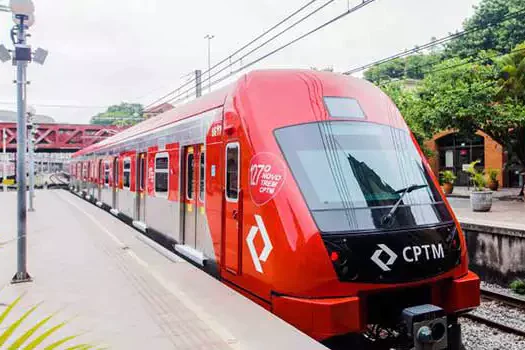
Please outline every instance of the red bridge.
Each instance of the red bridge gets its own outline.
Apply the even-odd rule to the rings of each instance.
[[[94,125],[66,124],[38,124],[37,131],[35,136],[37,152],[74,152],[96,143],[125,129],[125,127]],[[17,128],[16,123],[4,122],[0,122],[0,152],[1,150],[1,129],[5,128],[7,137],[7,151],[16,151],[17,137]]]

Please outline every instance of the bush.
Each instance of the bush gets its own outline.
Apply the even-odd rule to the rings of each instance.
[[[481,162],[478,160],[469,164],[469,166],[466,172],[469,174],[470,178],[473,183],[476,190],[477,191],[484,191],[485,187],[486,187],[487,183],[484,173],[484,171],[482,170],[477,169],[476,166]]]
[[[488,176],[491,182],[497,182],[498,179],[497,178],[499,174],[499,170],[497,169],[487,169]]]
[[[454,183],[457,177],[455,175],[452,171],[448,170],[440,172],[440,173],[442,180],[443,183],[455,184]]]
[[[515,293],[525,295],[525,280],[519,279],[517,279],[510,284],[510,287]]]

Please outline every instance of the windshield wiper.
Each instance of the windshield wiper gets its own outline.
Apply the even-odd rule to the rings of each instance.
[[[399,206],[405,195],[415,190],[421,189],[429,186],[427,185],[412,185],[408,187],[400,190],[393,192],[397,194],[402,193],[401,195],[388,214],[387,214],[381,218],[381,225],[385,225],[390,222],[397,210]]]

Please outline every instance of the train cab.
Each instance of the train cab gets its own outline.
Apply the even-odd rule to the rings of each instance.
[[[479,278],[469,271],[465,237],[429,165],[396,106],[380,89],[365,81],[332,73],[301,70],[274,70],[249,72],[230,86],[145,122],[75,155],[76,161],[94,160],[93,193],[98,203],[129,218],[136,227],[169,241],[169,246],[198,265],[210,268],[225,283],[316,339],[323,340],[349,333],[364,333],[371,324],[409,335],[416,343],[423,328],[434,344],[457,346],[461,341],[457,315],[479,305]]]

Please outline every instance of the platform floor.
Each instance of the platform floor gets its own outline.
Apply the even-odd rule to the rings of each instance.
[[[458,219],[461,223],[482,225],[517,230],[525,230],[525,203],[518,201],[504,201],[496,199],[493,200],[493,204],[490,212],[483,213],[479,212],[473,212],[470,203],[470,199],[462,198],[448,198],[449,201]]]
[[[17,297],[25,293],[21,304],[6,321],[12,321],[33,305],[42,302],[37,311],[26,320],[18,333],[28,329],[46,316],[55,313],[52,325],[68,320],[67,325],[56,334],[53,339],[81,333],[79,338],[72,341],[72,345],[86,342],[112,349],[326,349],[321,345],[208,275],[179,258],[164,255],[145,242],[141,234],[104,211],[63,190],[44,191],[37,191],[36,212],[28,213],[28,271],[35,278],[32,283],[11,285],[10,281],[16,268],[16,218],[16,193],[0,193],[0,313]],[[0,334],[6,325],[5,321],[0,327]]]

